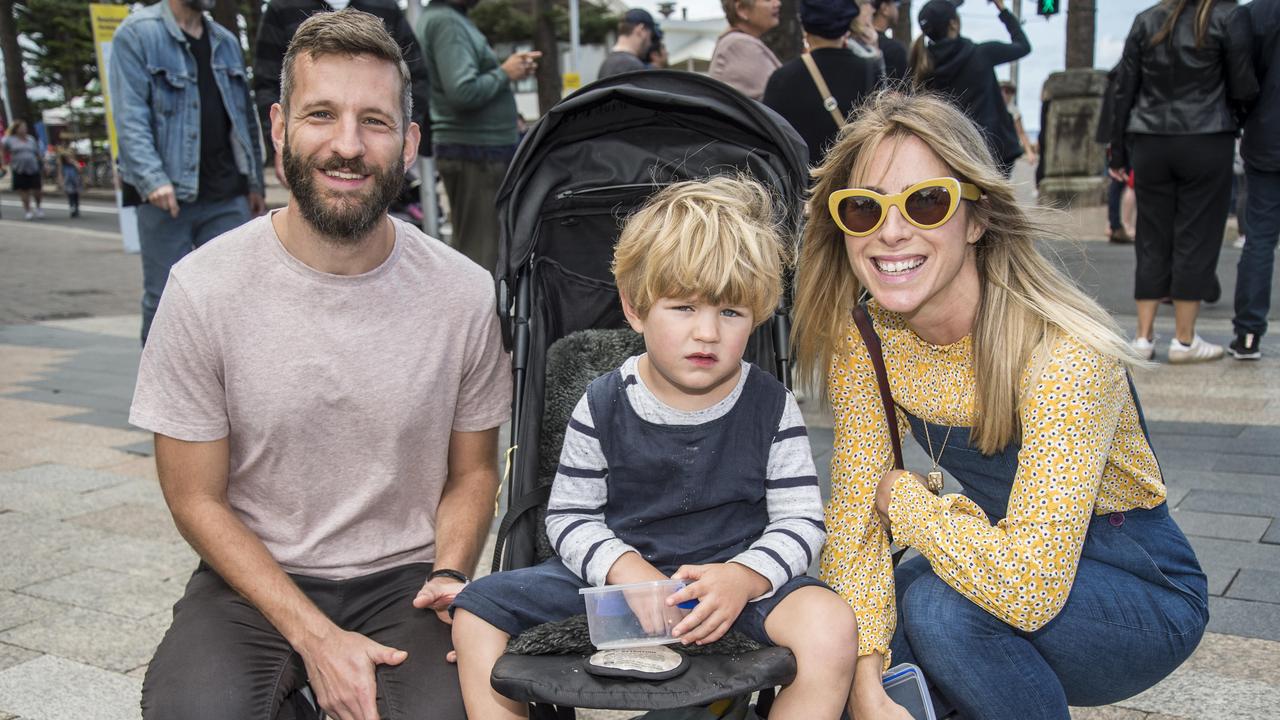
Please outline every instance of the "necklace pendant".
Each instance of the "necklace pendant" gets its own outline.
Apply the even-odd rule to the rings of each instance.
[[[944,485],[944,479],[942,470],[935,469],[927,473],[927,489],[936,495],[940,494]]]

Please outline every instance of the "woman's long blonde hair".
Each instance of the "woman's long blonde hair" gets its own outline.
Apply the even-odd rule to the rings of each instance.
[[[963,217],[986,228],[974,248],[982,292],[972,334],[976,389],[971,443],[986,455],[1001,450],[1020,435],[1021,377],[1034,357],[1043,364],[1049,347],[1064,335],[1128,365],[1140,365],[1111,316],[1036,250],[1035,239],[1059,234],[1031,218],[1015,200],[1013,188],[1000,172],[977,127],[961,111],[937,96],[885,89],[867,101],[840,133],[821,165],[812,171],[816,181],[808,202],[809,216],[801,247],[796,278],[793,337],[799,381],[828,398],[828,373],[835,355],[846,351],[852,308],[864,289],[851,269],[842,234],[830,216],[826,204],[830,193],[848,186],[851,178],[863,178],[880,142],[897,143],[912,135],[925,142],[958,179],[978,185],[984,197],[968,204]]]

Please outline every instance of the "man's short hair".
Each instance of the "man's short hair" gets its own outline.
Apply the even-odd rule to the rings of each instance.
[[[705,180],[679,182],[661,190],[627,220],[614,253],[613,271],[618,289],[643,318],[660,298],[698,298],[709,303],[748,306],[757,326],[774,313],[781,297],[782,269],[789,257],[772,213],[772,202],[768,192],[751,178],[723,176]]]
[[[401,50],[378,17],[358,10],[348,8],[334,12],[323,12],[312,15],[299,26],[289,44],[284,57],[281,75],[281,104],[287,112],[294,83],[294,69],[298,57],[305,54],[314,59],[327,55],[368,56],[394,64],[398,68],[401,81],[402,130],[407,129],[412,117],[412,98],[411,77]]]
[[[618,23],[618,35],[629,36],[640,27],[647,27],[653,35],[660,37],[661,35],[656,22],[650,13],[643,9],[635,8],[627,11]]]

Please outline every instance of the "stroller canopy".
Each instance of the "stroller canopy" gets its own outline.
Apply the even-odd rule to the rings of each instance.
[[[599,255],[603,260],[561,263],[570,268],[581,267],[585,275],[608,281],[607,267],[622,219],[664,184],[728,173],[746,173],[776,194],[783,233],[793,243],[797,240],[807,182],[807,148],[796,132],[773,111],[720,82],[689,72],[650,70],[614,76],[592,84],[556,105],[534,126],[517,151],[497,196],[500,224],[499,260],[495,275],[511,289],[517,269],[536,254]],[[546,248],[545,218],[567,201],[579,208],[586,202],[610,213],[614,231],[600,238],[580,234],[575,248]]]

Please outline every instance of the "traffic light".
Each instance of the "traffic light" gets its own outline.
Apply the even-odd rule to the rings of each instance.
[[[1036,0],[1037,6],[1036,14],[1046,17],[1046,18],[1056,14],[1060,11],[1060,5],[1062,0]]]

